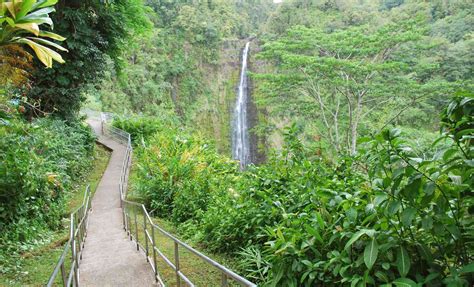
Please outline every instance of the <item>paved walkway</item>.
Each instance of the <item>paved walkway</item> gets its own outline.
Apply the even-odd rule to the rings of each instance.
[[[119,184],[122,163],[126,147],[106,137],[100,135],[100,121],[91,119],[87,122],[92,126],[99,137],[98,141],[113,150],[108,166],[98,186],[92,202],[92,212],[90,216],[88,230],[79,273],[81,286],[156,286],[152,270],[141,251],[137,251],[136,245],[130,241],[122,227],[122,218],[120,205]]]

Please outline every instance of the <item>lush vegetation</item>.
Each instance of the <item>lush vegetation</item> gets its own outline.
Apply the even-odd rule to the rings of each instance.
[[[297,137],[298,131],[295,126],[286,130],[284,151],[272,155],[266,164],[240,173],[235,163],[215,153],[211,145],[203,139],[167,125],[156,126],[157,132],[136,145],[137,176],[134,189],[156,216],[168,218],[177,223],[182,233],[205,245],[208,249],[238,256],[242,269],[250,277],[268,286],[301,286],[349,284],[353,286],[392,284],[397,286],[440,285],[465,286],[473,282],[472,207],[472,116],[474,100],[470,94],[456,99],[445,109],[441,123],[443,127],[441,136],[424,155],[417,154],[397,128],[389,129],[363,141],[364,150],[358,157],[346,157],[333,164],[311,153]],[[142,129],[135,118],[132,125],[121,119],[118,126],[138,135]],[[141,124],[148,127],[151,123],[144,117]]]
[[[41,0],[40,2],[34,1],[2,2],[0,9],[0,22],[2,26],[0,30],[0,46],[10,45],[10,47],[20,44],[29,46],[35,53],[38,59],[45,65],[51,68],[53,60],[61,63],[65,63],[61,55],[51,49],[53,47],[62,51],[67,51],[66,49],[44,38],[48,38],[60,41],[66,40],[57,34],[40,30],[40,24],[48,24],[50,27],[54,25],[48,13],[55,11],[53,7],[58,1]]]
[[[72,212],[82,203],[86,188],[89,184],[92,192],[94,192],[108,164],[110,152],[101,146],[96,144],[96,146],[91,164],[93,168],[87,170],[81,179],[75,182],[71,191],[65,193],[65,201],[64,208],[61,212],[65,218],[62,220],[61,227],[56,230],[49,231],[42,233],[33,240],[21,244],[19,249],[2,247],[6,251],[0,255],[2,259],[0,278],[0,286],[9,286],[42,285],[49,280],[52,271],[56,265],[59,257],[64,249],[64,244],[69,240],[69,226],[68,215]]]
[[[44,278],[51,273],[51,262],[57,260],[57,253],[43,252],[48,263],[37,275],[41,282],[26,278],[22,281],[12,279],[31,269],[22,269],[33,261],[33,267],[39,263],[34,260],[27,260],[25,253],[45,244],[51,244],[53,248],[64,242],[64,220],[82,192],[77,192],[78,182],[82,181],[94,165],[94,146],[95,137],[90,129],[78,115],[81,103],[84,99],[83,92],[90,85],[97,84],[102,77],[101,66],[114,57],[116,69],[120,70],[121,62],[117,57],[131,40],[131,35],[143,33],[150,25],[142,1],[85,1],[25,0],[21,1],[1,1],[0,7],[0,270],[2,279],[0,284],[28,284],[41,285],[45,283]],[[61,46],[54,41],[65,41]],[[4,274],[10,281],[4,280]]]
[[[57,227],[61,218],[64,201],[64,193],[82,174],[89,166],[95,139],[88,127],[79,123],[66,123],[60,120],[43,119],[28,123],[19,119],[12,119],[0,127],[0,131],[2,138],[0,155],[2,162],[1,171],[3,175],[0,180],[1,192],[1,214],[2,222],[0,226],[2,237],[14,240],[28,240],[40,230],[48,226]]]
[[[7,116],[1,120],[0,131],[1,138],[0,143],[0,219],[0,238],[2,271],[9,272],[17,266],[14,259],[17,254],[29,246],[39,243],[46,239],[50,231],[63,228],[62,219],[68,215],[67,203],[72,191],[78,182],[91,167],[93,156],[95,137],[87,126],[81,123],[69,123],[56,119],[40,119],[30,122],[25,121],[12,111]]]
[[[146,2],[152,10],[151,17],[154,27],[151,33],[138,37],[137,42],[122,56],[126,60],[121,73],[106,70],[106,78],[100,87],[89,92],[90,105],[95,108],[122,114],[143,114],[153,116],[174,113],[184,125],[198,129],[208,138],[214,138],[220,151],[230,152],[229,136],[230,122],[232,116],[229,112],[234,104],[236,78],[238,74],[239,52],[245,43],[243,39],[257,34],[259,26],[263,24],[273,6],[271,0],[254,0],[250,1],[230,0],[195,1],[164,1],[150,0]]]
[[[131,133],[135,147],[134,198],[142,200],[153,214],[173,223],[180,234],[205,249],[235,259],[244,275],[264,286],[470,286],[474,285],[473,244],[473,98],[474,10],[470,0],[445,1],[389,0],[285,0],[279,5],[270,0],[107,0],[26,0],[0,2],[0,254],[1,270],[15,275],[24,250],[40,242],[58,242],[52,234],[62,227],[63,215],[68,214],[75,183],[90,170],[94,152],[93,135],[78,116],[82,106],[124,115],[113,124]],[[252,142],[267,158],[266,162],[243,171],[229,158],[231,121],[242,46],[251,40],[249,67],[251,71],[249,113]],[[53,262],[53,254],[46,252],[45,260]]]
[[[473,81],[472,63],[466,62],[465,56],[473,52],[472,31],[474,14],[467,1],[446,2],[434,1],[422,3],[418,1],[389,1],[397,5],[387,5],[387,1],[346,1],[339,3],[335,1],[286,1],[268,22],[268,31],[263,38],[263,51],[258,56],[271,62],[274,68],[255,75],[260,103],[272,115],[261,130],[272,130],[283,120],[290,118],[303,128],[309,144],[319,143],[317,147],[328,153],[344,154],[357,152],[357,139],[378,131],[394,123],[408,133],[410,128],[417,128],[416,137],[430,139],[432,131],[438,128],[437,115],[448,100],[446,96],[461,88],[472,89]]]

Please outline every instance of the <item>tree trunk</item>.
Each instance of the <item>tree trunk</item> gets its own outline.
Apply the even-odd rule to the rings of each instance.
[[[354,110],[354,115],[351,127],[351,155],[355,155],[357,150],[357,140],[358,132],[357,134],[358,127],[358,123],[359,123],[362,111],[362,98],[365,93],[365,91],[360,93],[357,96],[357,101],[356,106]]]

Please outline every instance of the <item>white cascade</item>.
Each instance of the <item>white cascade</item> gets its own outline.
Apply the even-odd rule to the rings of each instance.
[[[234,116],[232,128],[232,152],[233,158],[240,161],[240,165],[243,170],[250,162],[250,153],[247,112],[248,90],[248,78],[247,74],[248,56],[250,42],[247,42],[243,51],[242,58],[242,63],[240,77],[240,82],[239,82],[237,99],[234,112]]]

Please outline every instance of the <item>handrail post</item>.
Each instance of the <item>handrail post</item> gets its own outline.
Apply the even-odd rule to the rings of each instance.
[[[76,249],[74,225],[74,216],[75,215],[71,214],[71,246],[72,260],[71,264],[73,264],[72,272],[74,273],[74,286],[79,286],[78,273],[78,265],[77,267],[78,262],[77,258]]]
[[[82,257],[82,223],[81,223],[83,215],[82,214],[83,207],[81,207],[78,211],[78,217],[76,220],[78,242],[78,252]]]
[[[139,251],[139,247],[138,232],[137,216],[136,207],[135,210],[134,214],[135,228],[135,237],[136,235],[135,239],[137,243],[137,251]]]
[[[144,220],[144,231],[145,243],[145,247],[146,261],[149,262],[149,261],[148,255],[149,257],[148,243],[147,226],[146,221],[147,223],[146,209],[145,211],[144,206],[142,206],[142,211],[144,212],[143,216]]]
[[[63,282],[63,286],[66,286],[67,284],[67,278],[64,262],[64,260],[61,264],[60,268],[61,272],[62,282]]]
[[[227,275],[223,272],[222,273],[222,277],[221,286],[223,287],[227,287],[228,285]]]
[[[177,286],[179,287],[181,286],[180,281],[179,271],[180,271],[179,251],[179,246],[177,242],[175,240],[174,244],[175,262],[176,274]]]
[[[132,234],[131,223],[131,219],[130,210],[129,213],[127,215],[128,223],[127,227],[127,231],[129,235],[131,242],[132,240]]]
[[[119,188],[120,204],[120,208],[124,208],[123,207],[122,195],[123,193],[122,179],[120,176]]]
[[[152,233],[152,239],[153,257],[154,268],[155,276],[155,280],[158,281],[157,263],[156,258],[156,252],[155,247],[156,249],[155,232],[155,228],[152,223],[151,225]]]
[[[121,203],[121,209],[123,222],[123,226],[125,231],[127,230],[126,225],[126,220],[125,209],[122,204],[122,199],[120,199]]]

